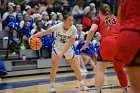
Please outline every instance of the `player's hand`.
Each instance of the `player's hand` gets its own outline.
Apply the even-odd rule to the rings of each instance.
[[[32,35],[29,39],[29,45],[31,41],[31,40],[33,37]]]
[[[86,48],[89,48],[89,46],[85,44],[80,50],[81,51]]]

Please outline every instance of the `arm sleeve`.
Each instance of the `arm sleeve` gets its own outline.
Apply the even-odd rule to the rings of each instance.
[[[99,17],[95,19],[92,23],[93,24],[99,25],[100,21],[100,18]]]
[[[7,11],[6,13],[4,13],[2,20],[3,21],[5,21],[8,15]]]
[[[35,31],[35,29],[32,29],[30,33],[31,36],[34,35]]]
[[[22,29],[24,25],[24,21],[21,21],[20,24],[20,28]]]
[[[54,32],[58,29],[59,25],[59,24],[55,25],[51,27],[52,32]]]

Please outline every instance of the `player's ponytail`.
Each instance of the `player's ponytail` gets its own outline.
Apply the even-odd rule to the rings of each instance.
[[[111,10],[111,9],[109,5],[107,4],[103,4],[100,9],[100,10],[102,13],[102,14],[106,15],[106,23],[108,27],[107,31],[109,31],[111,23],[110,24],[111,20],[110,18]]]

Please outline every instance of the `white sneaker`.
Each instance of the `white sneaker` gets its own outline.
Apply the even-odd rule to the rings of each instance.
[[[123,88],[123,93],[127,93],[127,91],[128,93],[127,88]]]
[[[13,52],[10,54],[15,55],[16,55],[16,52]]]
[[[52,93],[56,93],[56,90],[53,86],[51,89],[50,87],[50,92]]]
[[[81,73],[86,73],[89,72],[85,69],[80,69]]]
[[[87,69],[84,69],[84,72],[87,73],[88,73]]]
[[[81,86],[79,87],[80,91],[88,91],[90,89],[86,86]]]

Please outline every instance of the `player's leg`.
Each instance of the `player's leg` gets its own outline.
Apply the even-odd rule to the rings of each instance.
[[[89,61],[90,65],[94,68],[96,68],[95,62],[93,60],[89,55]]]
[[[83,54],[82,57],[84,61],[85,65],[86,64],[89,62],[94,69],[96,66],[94,62],[90,56],[86,54]]]
[[[140,48],[137,53],[134,57],[132,61],[127,67],[128,74],[130,83],[131,88],[130,86],[130,91],[127,93],[140,93],[140,78],[139,80],[140,74]]]
[[[55,88],[55,84],[56,74],[60,60],[58,60],[56,56],[58,56],[56,54],[52,54],[52,60],[51,64],[52,62],[52,67],[50,73],[50,81],[51,87],[50,85],[51,89],[50,92],[55,92],[56,91]]]
[[[126,74],[123,69],[124,65],[125,64],[121,62],[117,62],[117,61],[116,59],[113,63],[114,67],[116,73],[120,84],[123,89],[123,92],[126,93],[127,93],[127,91],[128,83]]]
[[[79,80],[77,81],[82,81],[81,73],[79,68],[78,65],[78,58],[77,57],[73,57],[75,58],[67,59],[67,60],[69,63],[71,67],[74,71],[77,79]]]
[[[130,91],[127,93],[140,93],[140,67],[138,66],[131,66],[133,67],[129,66],[127,68],[129,80],[130,82]]]
[[[97,62],[96,65],[96,71],[95,80],[95,84],[96,92],[99,93],[97,92],[101,93],[100,92],[104,83],[104,73],[107,66],[105,65],[108,65],[108,62]]]
[[[133,92],[135,91],[139,91],[140,88],[140,85],[139,88],[136,88],[135,87],[135,83],[137,87],[138,87],[137,84],[140,81],[137,78],[137,76],[133,76],[134,74],[137,75],[139,74],[136,69],[139,69],[136,67],[135,69],[135,66],[137,66],[140,64],[135,65],[136,62],[132,61],[139,50],[140,46],[140,36],[139,32],[135,31],[131,31],[127,30],[129,31],[122,31],[118,38],[118,42],[117,43],[118,49],[116,57],[115,55],[115,60],[117,60],[124,63],[124,64],[134,66],[134,68],[133,70],[133,67],[127,67],[128,71],[128,73],[130,84],[130,89],[129,93],[140,93],[138,92]],[[139,53],[138,56],[140,55]],[[137,89],[139,90],[136,90]]]
[[[92,56],[91,54],[92,61],[93,59],[94,64],[96,64],[97,60],[97,56],[98,56],[95,52]]]
[[[69,63],[72,69],[73,69],[77,79],[79,81],[80,85],[80,90],[87,91],[85,90],[89,90],[89,88],[84,85],[84,81],[83,81],[82,77],[78,64],[78,58],[77,57],[73,57],[75,58],[67,59],[67,60]]]
[[[77,55],[75,56],[79,58],[78,59],[80,70],[82,72],[87,72],[84,62],[81,55]]]

